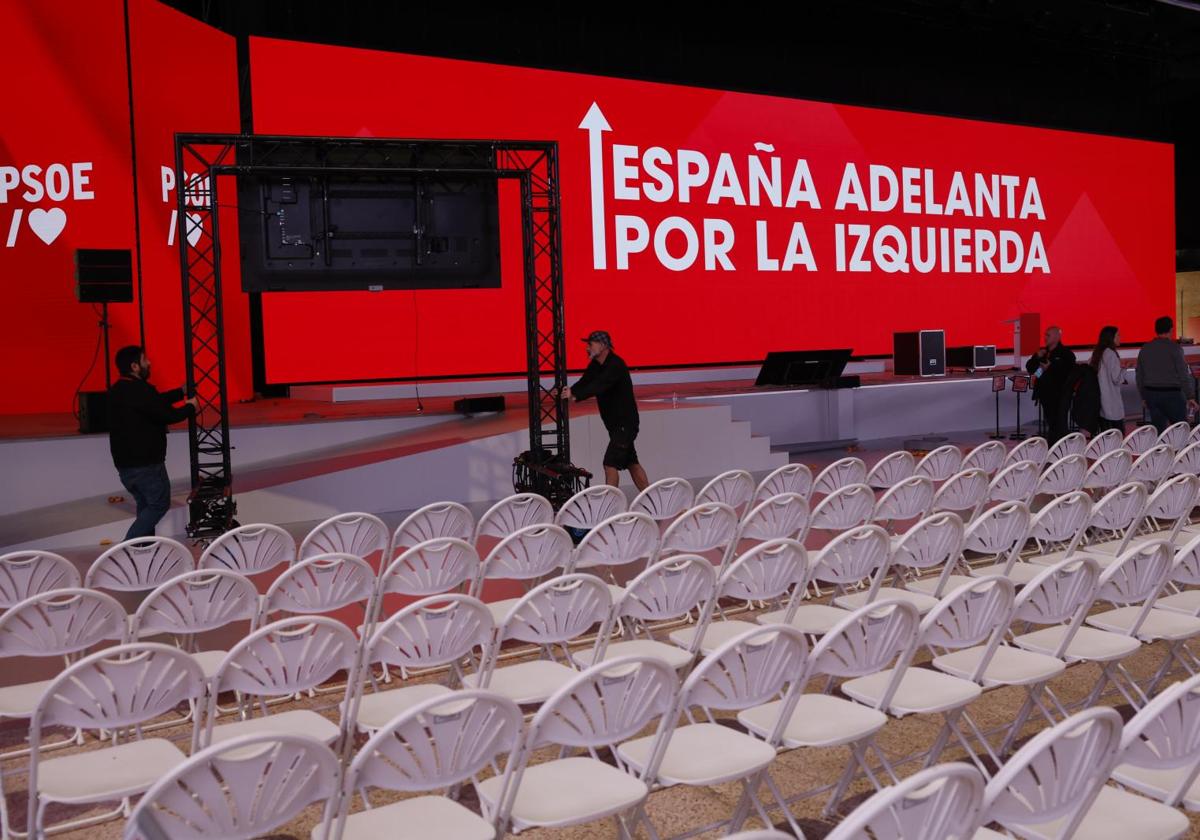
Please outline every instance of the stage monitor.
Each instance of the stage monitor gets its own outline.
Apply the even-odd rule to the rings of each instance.
[[[374,175],[330,173],[317,176],[243,176],[239,178],[242,279],[244,291],[321,291],[500,287],[499,236],[497,182],[494,176],[466,174]]]
[[[842,373],[852,354],[852,349],[832,349],[827,350],[793,351],[773,351],[768,353],[756,378],[755,386],[826,386],[834,384]]]

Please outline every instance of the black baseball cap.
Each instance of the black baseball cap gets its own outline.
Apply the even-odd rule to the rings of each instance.
[[[590,342],[594,341],[599,342],[610,348],[612,347],[612,343],[611,338],[608,332],[599,330],[593,332],[581,340],[585,342]]]

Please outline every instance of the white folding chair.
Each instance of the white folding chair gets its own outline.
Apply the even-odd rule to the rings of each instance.
[[[1108,452],[1102,455],[1093,462],[1084,477],[1082,488],[1105,493],[1126,482],[1133,463],[1133,457],[1127,450],[1120,448]]]
[[[1159,436],[1155,427],[1151,425],[1143,425],[1135,428],[1125,436],[1122,446],[1135,457],[1139,456],[1148,450],[1156,444]]]
[[[1146,486],[1140,481],[1127,481],[1109,492],[1093,506],[1089,526],[1089,537],[1083,544],[1095,549],[1094,553],[1100,565],[1106,565],[1110,558],[1124,551],[1135,532],[1145,509],[1149,494]],[[1051,555],[1047,558],[1033,558],[1036,563],[1040,559],[1045,562],[1055,562],[1058,558]]]
[[[1176,551],[1169,582],[1170,586],[1156,601],[1155,606],[1161,609],[1170,610],[1193,616],[1200,615],[1200,534],[1190,535],[1188,541]]]
[[[752,476],[748,471],[735,469],[719,474],[702,487],[696,494],[694,505],[704,504],[714,502],[725,504],[734,509],[740,516],[751,502],[755,489],[755,484]]]
[[[664,532],[660,543],[659,556],[663,557],[681,553],[698,554],[707,557],[719,566],[723,565],[733,550],[738,531],[739,519],[734,509],[722,503],[706,503],[689,509],[674,520]]]
[[[375,553],[382,555],[387,551],[390,535],[386,525],[380,518],[372,514],[359,512],[336,514],[318,524],[302,540],[296,554],[298,560],[304,560],[320,554],[343,553],[352,554],[369,561]]]
[[[985,505],[992,502],[1021,502],[1027,504],[1035,492],[1040,476],[1040,463],[1028,460],[1009,462],[1009,463],[999,471],[989,484]]]
[[[381,691],[373,680],[371,693],[364,693],[359,703],[355,724],[359,731],[374,732],[398,715],[432,697],[446,695],[462,684],[464,662],[480,663],[492,640],[494,625],[491,612],[477,599],[461,594],[428,596],[411,604],[377,625],[368,642],[364,662],[408,671],[446,667],[446,678],[441,682],[417,682]]]
[[[510,700],[492,692],[477,690],[430,698],[390,720],[371,737],[350,763],[342,788],[340,810],[326,809],[325,821],[312,832],[313,840],[372,840],[381,836],[398,840],[422,840],[433,837],[494,837],[494,815],[480,815],[439,791],[450,792],[467,780],[476,781],[480,772],[493,765],[500,754],[510,755],[520,737],[524,721],[519,707]],[[417,795],[372,808],[367,795],[370,788]],[[361,792],[366,808],[360,812],[350,813],[355,792]]]
[[[619,488],[606,485],[596,485],[581,490],[565,502],[555,516],[554,523],[567,529],[588,530],[600,522],[616,514],[626,512],[628,503],[625,494]]]
[[[127,592],[142,592],[152,590],[167,580],[195,568],[195,561],[190,551],[177,541],[164,537],[147,537],[125,541],[113,546],[104,552],[92,563],[84,577],[85,588]]]
[[[859,526],[870,521],[875,508],[876,499],[873,490],[864,483],[846,485],[826,495],[813,509],[810,521],[810,530],[833,531],[842,531]]]
[[[1174,545],[1188,536],[1183,529],[1189,525],[1190,516],[1200,496],[1200,477],[1189,474],[1179,474],[1162,481],[1146,500],[1140,519],[1129,529],[1128,540],[1124,542],[1126,548],[1153,540],[1164,539]],[[1106,544],[1094,546],[1091,550],[1112,553],[1119,545]]]
[[[62,556],[52,552],[37,550],[23,550],[0,555],[0,609],[6,609],[31,596],[55,589],[81,587],[81,577],[74,564]]]
[[[620,569],[622,580],[628,580],[642,570],[659,552],[660,532],[657,523],[646,514],[625,512],[609,517],[592,528],[575,548],[566,571],[587,570],[597,574],[602,570],[607,574],[614,601],[625,591],[615,576]]]
[[[369,614],[369,604],[375,593],[376,575],[367,562],[360,557],[349,553],[332,553],[313,556],[289,566],[268,588],[262,599],[258,624],[268,624],[276,614],[299,615],[328,614],[357,603],[362,607],[361,621],[365,622]]]
[[[1033,539],[1037,553],[1030,562],[1021,561],[1021,547],[1009,554],[1003,562],[972,568],[972,574],[982,576],[999,574],[1009,578],[1018,584],[1025,584],[1041,572],[1043,568],[1071,555],[1085,535],[1092,511],[1091,497],[1081,489],[1055,498],[1031,518],[1026,540]]]
[[[1030,518],[1027,507],[1021,502],[1010,501],[1001,503],[985,511],[967,526],[964,532],[960,554],[940,576],[921,579],[912,582],[907,586],[916,592],[937,597],[970,581],[975,574],[986,574],[985,570],[998,564],[1008,565],[1021,550],[1026,542],[1030,525]],[[955,574],[959,559],[965,561],[966,551],[992,558],[992,564],[983,563],[977,567],[966,566],[967,574]]]
[[[889,561],[881,565],[872,577],[870,589],[841,595],[834,599],[834,604],[844,609],[856,609],[867,603],[883,599],[897,599],[910,601],[922,616],[937,604],[942,592],[935,587],[931,596],[903,588],[906,575],[914,576],[931,569],[941,569],[940,574],[948,576],[961,553],[964,527],[961,519],[953,511],[934,514],[919,521],[901,536],[891,540],[892,549]],[[890,573],[894,576],[894,585],[886,586],[882,584]]]
[[[597,577],[582,573],[572,573],[544,582],[522,597],[498,626],[478,672],[464,675],[463,684],[470,688],[486,688],[509,698],[522,705],[542,703],[572,681],[577,672],[569,653],[569,645],[584,638],[588,633],[597,633],[592,648],[599,649],[609,625],[612,602],[609,587]],[[540,646],[545,658],[524,660],[510,665],[499,666],[501,647],[509,639]],[[559,648],[560,656],[555,657],[555,648]]]
[[[1187,422],[1182,421],[1169,425],[1157,438],[1156,444],[1168,446],[1173,452],[1179,451],[1187,445],[1191,431],[1191,427]]]
[[[893,484],[876,502],[871,518],[872,521],[885,523],[885,528],[890,529],[894,523],[916,520],[928,512],[933,502],[935,490],[933,481],[927,477],[914,475]]]
[[[492,542],[498,542],[524,528],[536,525],[551,525],[554,520],[554,512],[551,503],[541,495],[533,493],[517,493],[501,500],[488,509],[477,521],[471,541],[483,556],[492,548]],[[486,539],[487,544],[481,544]]]
[[[233,529],[225,533],[209,544],[200,557],[197,568],[204,569],[225,569],[251,577],[271,570],[280,565],[294,562],[296,555],[296,544],[294,538],[281,527],[270,524],[248,524]]]
[[[810,496],[830,494],[846,486],[865,483],[867,472],[865,464],[861,459],[854,457],[847,457],[838,460],[829,465],[819,472],[814,480]]]
[[[959,470],[977,469],[981,470],[987,475],[992,475],[1002,467],[1008,451],[1006,446],[998,440],[990,440],[980,444],[965,455]]]
[[[898,483],[915,476],[916,462],[914,456],[908,451],[900,450],[886,455],[870,469],[864,482],[869,486],[876,489],[887,489],[893,487]]]
[[[697,555],[675,555],[656,562],[632,580],[613,606],[613,620],[626,638],[614,642],[611,635],[606,636],[599,649],[585,649],[573,653],[572,657],[579,667],[586,668],[597,662],[625,656],[653,656],[664,660],[675,669],[685,668],[695,658],[691,650],[658,639],[655,631],[665,624],[667,628],[695,612],[698,617],[711,612],[709,602],[714,596],[717,586],[716,569],[708,560]]]
[[[471,544],[475,536],[475,521],[469,510],[460,503],[445,501],[426,505],[409,514],[392,533],[389,549],[389,558],[404,550],[434,539],[451,538]]]
[[[338,760],[327,745],[316,739],[297,734],[267,733],[243,736],[216,744],[194,754],[161,778],[142,796],[126,825],[124,840],[211,840],[247,840],[276,834],[276,830],[299,816],[309,806],[319,802],[334,803],[337,799]]]
[[[420,596],[449,592],[469,581],[473,581],[479,573],[480,560],[473,546],[461,539],[449,537],[431,539],[408,548],[386,564],[378,583],[380,597],[389,594]]]
[[[482,561],[470,589],[470,594],[482,600],[486,582],[490,580],[514,580],[526,585],[548,575],[565,569],[571,561],[574,547],[569,534],[559,526],[551,524],[534,524],[522,527],[501,539]],[[487,601],[488,608],[492,613],[495,623],[499,623],[519,597]]]
[[[638,494],[630,504],[629,511],[648,515],[659,524],[660,529],[664,529],[673,520],[694,505],[695,493],[691,483],[684,478],[668,477],[654,482]]]
[[[943,481],[963,469],[963,456],[961,450],[956,446],[947,444],[936,448],[927,453],[916,465],[915,474],[924,476],[936,482]]]
[[[1196,442],[1200,442],[1200,424],[1191,429],[1188,438],[1189,443]]]
[[[740,554],[755,544],[777,538],[793,538],[803,542],[808,530],[810,519],[809,507],[804,497],[796,493],[785,492],[756,503],[752,509],[746,513],[739,525],[734,545],[734,555]]]
[[[668,719],[676,722],[681,715],[687,715],[688,724],[661,727],[657,733],[621,743],[616,750],[619,760],[638,769],[645,780],[667,787],[678,785],[705,787],[736,781],[742,783],[742,800],[730,821],[730,831],[739,829],[749,805],[753,805],[766,824],[772,824],[756,795],[759,784],[764,782],[794,832],[802,834],[788,806],[767,771],[775,756],[777,737],[764,740],[716,723],[711,711],[742,711],[778,698],[789,684],[793,690],[802,682],[808,656],[808,645],[802,633],[782,625],[752,626],[729,639],[702,660],[684,682]],[[697,723],[692,709],[701,709],[706,719]]]
[[[1072,432],[1064,436],[1057,441],[1048,449],[1045,462],[1052,463],[1070,455],[1085,455],[1087,448],[1087,440],[1081,432]]]
[[[1160,481],[1168,475],[1173,464],[1174,458],[1174,451],[1165,444],[1156,444],[1137,457],[1132,466],[1127,481],[1140,481],[1146,484],[1148,490],[1153,488]]]
[[[1175,456],[1168,475],[1178,475],[1182,474],[1195,475],[1200,475],[1200,442],[1186,444]]]
[[[1094,436],[1088,443],[1084,453],[1090,461],[1095,461],[1112,452],[1121,449],[1123,438],[1121,432],[1116,429],[1108,429]]]
[[[1005,461],[1005,467],[1024,461],[1031,461],[1040,468],[1045,463],[1049,450],[1049,445],[1045,438],[1038,436],[1033,436],[1022,441],[1008,452]]]
[[[1151,699],[1124,727],[1118,763],[1112,774],[1112,780],[1127,788],[1151,797],[1168,806],[1185,808],[1190,811],[1200,810],[1200,787],[1195,784],[1200,765],[1200,674],[1167,687]]]
[[[810,496],[813,485],[813,477],[811,471],[806,465],[798,463],[789,463],[772,471],[761,481],[756,489],[752,504],[756,504],[778,494],[787,492],[796,493],[806,498]]]
[[[575,676],[546,701],[530,722],[513,759],[511,755],[504,772],[474,785],[484,811],[494,816],[498,837],[510,826],[514,832],[533,827],[559,828],[613,816],[621,840],[631,840],[638,824],[643,822],[654,837],[653,828],[641,808],[650,790],[646,781],[619,760],[616,766],[597,758],[597,749],[608,747],[619,757],[619,743],[635,736],[657,717],[661,728],[672,725],[667,714],[674,705],[678,684],[674,669],[655,657],[624,657],[599,664]],[[529,760],[534,749],[549,745],[560,746],[559,756],[533,765]],[[568,755],[569,750],[585,750],[587,755]]]
[[[128,813],[129,798],[150,789],[156,781],[185,761],[185,754],[167,738],[142,738],[141,725],[169,712],[182,703],[197,704],[205,695],[205,679],[198,664],[186,653],[174,647],[155,643],[120,645],[82,658],[49,683],[37,704],[30,721],[30,751],[27,824],[30,838],[45,837],[44,815],[50,803],[81,805],[120,800],[122,804],[113,811],[53,826],[54,831],[90,826]],[[48,725],[111,731],[114,746],[43,760],[39,753],[42,729]],[[133,739],[117,744],[119,734],[131,730]],[[191,745],[195,749],[197,727],[192,726]]]
[[[1081,489],[1088,467],[1086,459],[1081,453],[1073,453],[1065,456],[1051,463],[1039,477],[1031,497],[1041,495],[1057,496]]]
[[[961,840],[969,837],[980,821],[984,788],[984,780],[972,766],[960,763],[948,763],[925,769],[875,794],[856,808],[827,836],[825,840]]]
[[[955,512],[966,522],[970,521],[974,515],[985,503],[990,482],[987,473],[981,469],[971,468],[954,474],[937,488],[931,506],[931,512]]]

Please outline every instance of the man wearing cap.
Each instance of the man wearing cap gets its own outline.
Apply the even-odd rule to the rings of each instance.
[[[594,396],[597,400],[600,416],[610,436],[610,441],[604,455],[603,462],[606,484],[618,486],[620,470],[627,470],[639,491],[646,488],[649,482],[645,472],[639,462],[634,443],[639,430],[639,415],[629,371],[625,361],[613,352],[611,338],[606,331],[595,331],[582,340],[586,343],[590,362],[581,377],[570,389],[575,401],[581,401]]]

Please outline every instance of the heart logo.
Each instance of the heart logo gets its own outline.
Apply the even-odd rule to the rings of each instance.
[[[29,226],[33,231],[45,244],[50,245],[56,240],[66,226],[67,216],[63,209],[55,207],[48,210],[37,208],[30,210],[27,217]]]
[[[194,247],[200,239],[203,234],[203,216],[200,214],[187,213],[186,216],[186,235],[188,243]]]

